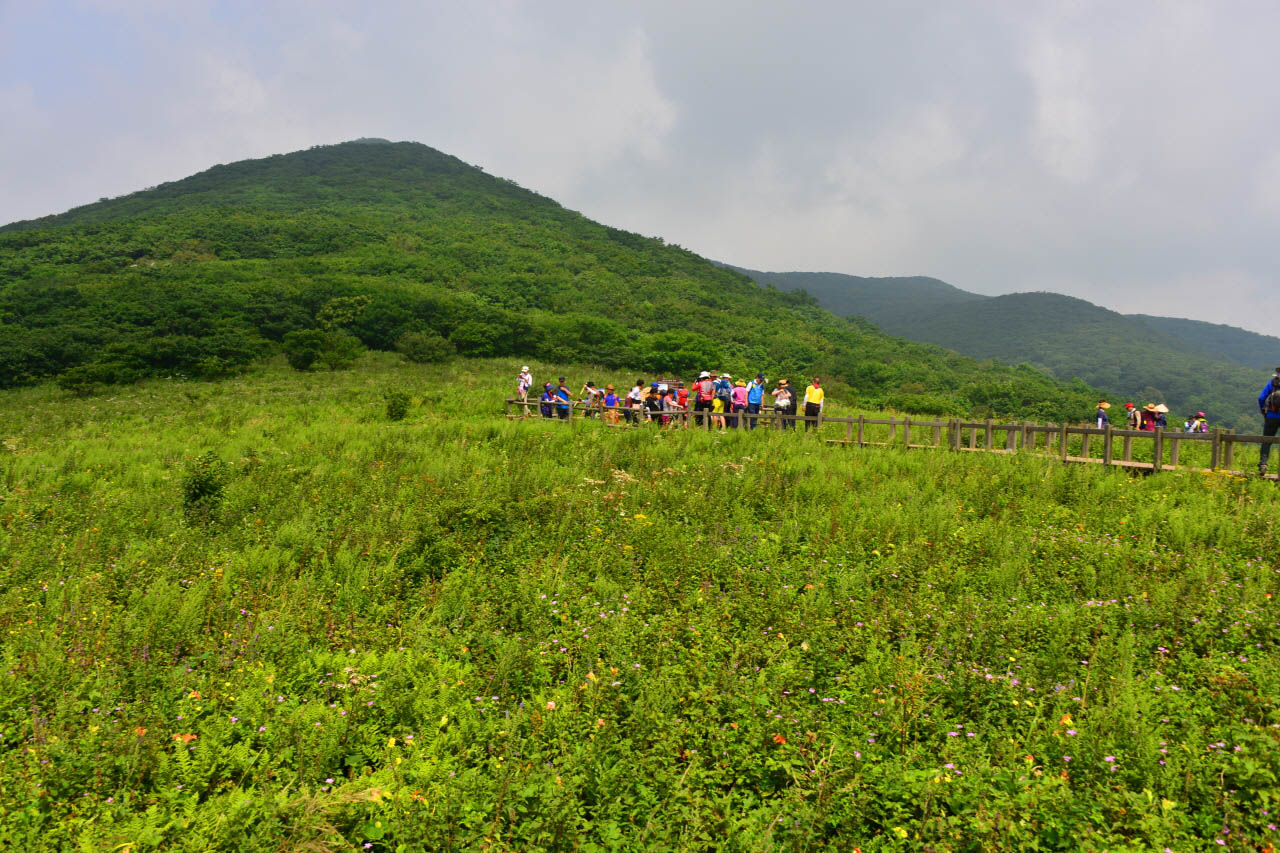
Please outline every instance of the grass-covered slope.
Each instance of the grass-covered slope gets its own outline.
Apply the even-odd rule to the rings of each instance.
[[[0,393],[4,489],[0,491],[0,848],[16,850],[696,850],[823,849],[981,851],[1264,848],[1273,844],[1280,666],[1276,604],[1277,489],[1256,480],[1169,473],[1146,478],[1021,456],[832,448],[803,434],[673,432],[501,419],[496,404],[518,362],[471,361],[424,369],[375,354],[348,371],[318,377],[277,367],[211,385],[152,380],[89,399],[71,399],[49,386]],[[385,421],[383,390],[408,390],[416,403],[402,423]]]
[[[1280,364],[1280,341],[1229,327],[1169,318],[1122,315],[1075,298],[1052,293],[1024,293],[990,297],[970,293],[931,278],[866,278],[828,273],[765,273],[743,270],[760,283],[791,291],[803,290],[837,314],[865,316],[889,334],[932,343],[978,358],[997,359],[1008,364],[1031,363],[1062,379],[1077,377],[1096,387],[1106,388],[1140,402],[1167,402],[1179,417],[1204,409],[1218,423],[1251,431],[1259,429],[1255,400],[1273,364]]]
[[[1144,315],[1130,315],[1132,319],[1139,321],[1153,329],[1178,340],[1185,346],[1228,358],[1244,366],[1255,369],[1269,370],[1280,364],[1280,338],[1256,333],[1238,327],[1185,319]]]
[[[288,335],[329,324],[374,349],[390,349],[407,334],[426,336],[465,355],[583,361],[670,374],[717,366],[739,374],[825,374],[872,402],[921,412],[991,413],[1046,418],[1086,418],[1095,392],[1080,384],[1067,387],[1029,371],[979,363],[932,347],[889,338],[871,327],[837,318],[804,298],[760,289],[748,278],[675,246],[592,222],[547,199],[420,144],[350,143],[222,166],[174,183],[5,229],[0,238],[0,387],[61,375],[70,387],[156,375],[214,376],[231,374],[258,357],[278,352]]]

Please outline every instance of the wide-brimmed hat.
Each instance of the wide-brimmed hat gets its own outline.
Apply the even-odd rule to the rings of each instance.
[[[734,382],[735,386],[741,387],[745,387],[747,383],[743,379],[739,379]]]
[[[1154,412],[1158,411],[1154,404],[1149,403],[1143,406],[1144,411]]]
[[[1108,402],[1103,400],[1098,403],[1098,407],[1102,409],[1109,409],[1112,405]]]
[[[1169,413],[1169,408],[1164,404],[1163,403],[1155,405],[1155,411],[1162,413]]]
[[[789,381],[785,379],[778,380],[778,387],[785,387],[789,385]]]
[[[524,372],[526,372],[530,370],[529,365],[525,365],[520,369]]]
[[[610,384],[606,385],[606,390],[611,390],[609,391],[615,390],[615,386],[613,384]]]
[[[699,374],[699,378],[702,379],[709,378],[710,375],[708,371],[703,371]]]
[[[732,379],[731,373],[730,375],[728,372],[721,374],[721,378],[726,379]]]

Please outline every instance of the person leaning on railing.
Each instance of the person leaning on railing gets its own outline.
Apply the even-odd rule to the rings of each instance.
[[[1260,411],[1264,418],[1263,435],[1269,437],[1276,436],[1280,429],[1280,366],[1276,366],[1274,375],[1262,391],[1258,399]],[[1260,447],[1260,456],[1258,468],[1260,477],[1266,475],[1272,445],[1264,442]]]

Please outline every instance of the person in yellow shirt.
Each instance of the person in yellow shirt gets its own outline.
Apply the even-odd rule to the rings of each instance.
[[[806,388],[804,397],[805,411],[805,425],[806,431],[818,428],[817,420],[824,407],[825,396],[818,377],[814,377],[810,386]]]

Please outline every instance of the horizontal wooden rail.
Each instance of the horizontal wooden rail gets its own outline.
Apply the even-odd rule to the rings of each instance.
[[[1064,424],[1038,424],[1027,422],[998,423],[992,420],[881,418],[819,415],[812,417],[764,406],[759,413],[674,410],[651,412],[640,407],[589,405],[579,401],[550,403],[550,419],[571,422],[597,417],[613,427],[655,421],[672,428],[715,428],[717,419],[723,419],[727,428],[740,429],[769,428],[819,430],[830,424],[844,425],[844,438],[826,438],[828,443],[861,447],[895,447],[1012,454],[1020,451],[1055,457],[1064,462],[1101,465],[1144,471],[1180,470],[1239,474],[1232,470],[1235,448],[1240,445],[1280,444],[1280,436],[1240,434],[1218,428],[1209,433],[1189,433],[1159,429],[1153,431]],[[1191,467],[1181,464],[1183,446],[1209,444],[1209,467]],[[524,418],[537,415],[541,400],[506,399],[507,417]],[[1151,461],[1134,460],[1134,441],[1151,442]],[[1093,438],[1101,439],[1101,456],[1092,455]],[[882,429],[872,436],[872,428],[887,427],[887,437]],[[1079,438],[1077,454],[1071,451]]]

